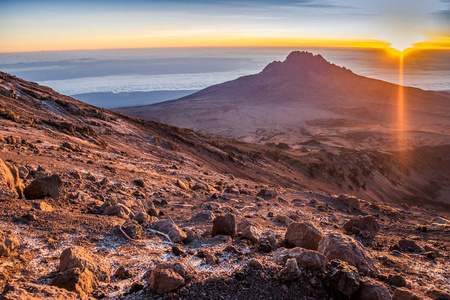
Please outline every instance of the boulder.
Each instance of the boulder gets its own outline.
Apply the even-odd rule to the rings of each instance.
[[[291,246],[296,247],[300,247],[313,250],[317,250],[319,243],[322,239],[323,235],[321,230],[313,224],[306,222],[299,223],[295,222],[296,223],[291,223],[288,227],[285,235],[285,239],[287,243]]]
[[[37,179],[30,183],[24,190],[24,194],[27,199],[38,199],[43,198],[48,196],[53,198],[57,198],[62,195],[62,191],[63,183],[60,176],[56,174],[46,177]]]
[[[90,297],[83,295],[78,294],[53,286],[44,285],[40,285],[28,282],[14,282],[12,283],[8,283],[5,287],[2,296],[1,300],[37,300],[46,299],[69,300],[95,300],[95,298]]]
[[[273,220],[273,221],[281,223],[287,226],[288,226],[295,221],[292,220],[292,219],[284,215],[277,215]]]
[[[249,225],[242,231],[241,236],[242,238],[247,239],[254,243],[258,243],[262,235],[262,234],[261,230],[255,227],[256,226]]]
[[[151,271],[149,282],[152,291],[157,294],[162,295],[177,289],[181,287],[185,284],[185,279],[173,269],[167,266],[163,265],[159,265]]]
[[[53,207],[45,202],[35,202],[31,205],[36,209],[47,212],[51,212],[53,211]]]
[[[392,299],[388,289],[384,284],[373,279],[366,278],[361,280],[360,286],[357,292],[355,293],[353,298],[356,300],[390,300]]]
[[[278,194],[276,190],[272,189],[263,189],[258,192],[257,197],[261,197],[266,199],[270,199],[276,197],[277,195]]]
[[[148,214],[144,212],[139,212],[133,217],[133,221],[134,220],[138,222],[138,224],[143,224],[148,222],[149,220],[150,219]]]
[[[450,300],[450,294],[438,289],[432,289],[426,292],[426,296],[434,300]]]
[[[415,294],[411,291],[405,288],[396,288],[392,296],[392,299],[395,300],[422,300],[422,298]]]
[[[334,292],[343,295],[350,296],[355,293],[358,289],[360,285],[360,278],[358,270],[354,267],[343,261],[339,260],[333,260],[328,263],[327,267],[327,271],[325,275],[325,282],[328,287]]]
[[[20,247],[20,243],[17,237],[13,231],[9,230],[0,230],[0,256],[4,256],[6,257],[11,255],[11,253]]]
[[[344,261],[357,268],[361,272],[366,275],[374,274],[378,272],[374,259],[368,250],[366,250],[362,244],[349,236],[338,233],[330,233],[321,240],[318,247],[318,251],[322,254],[329,260],[338,259]]]
[[[388,280],[389,284],[394,286],[397,287],[406,287],[407,285],[407,283],[403,276],[399,275],[391,275],[393,274],[389,275]]]
[[[132,184],[136,185],[136,186],[144,188],[145,187],[145,183],[143,179],[136,179],[132,181]]]
[[[285,265],[283,269],[280,271],[279,276],[280,279],[286,281],[292,281],[297,279],[300,277],[301,273],[300,269],[298,267],[297,262],[295,259],[291,258],[287,260]]]
[[[152,223],[152,228],[167,234],[173,243],[182,243],[187,237],[186,233],[181,230],[173,221],[172,219],[164,219],[166,220],[162,220],[155,222]]]
[[[214,213],[210,211],[203,211],[198,213],[192,217],[191,217],[190,221],[195,222],[205,222],[212,221],[215,217]]]
[[[17,198],[18,196],[17,192],[15,189],[15,183],[14,178],[9,168],[0,157],[0,198]]]
[[[83,295],[90,294],[97,288],[99,284],[97,279],[95,275],[88,269],[84,269],[74,268],[58,274],[55,278],[52,279],[49,285],[54,286],[65,289],[72,292]]]
[[[234,215],[230,214],[226,214],[228,215],[221,216],[217,216],[213,221],[213,225],[211,235],[213,237],[217,235],[227,235],[233,238],[236,236],[236,226],[235,219]]]
[[[298,265],[304,267],[312,269],[322,269],[325,267],[327,260],[325,256],[316,251],[312,250],[305,249],[303,248],[297,247],[289,251],[288,256],[288,257],[293,258],[297,261]]]
[[[111,273],[110,266],[106,261],[100,257],[89,252],[82,247],[75,246],[66,249],[61,253],[59,271],[64,272],[67,270],[77,268],[83,269],[85,268],[91,271],[98,279],[102,281],[109,282]]]
[[[417,245],[415,241],[407,239],[402,239],[398,241],[398,243],[393,248],[394,250],[398,250],[402,252],[422,253],[424,250],[423,248]]]
[[[366,216],[364,217],[360,216],[356,218],[348,221],[344,224],[343,228],[347,231],[352,232],[356,234],[367,235],[363,233],[367,232],[368,233],[368,237],[372,237],[375,236],[378,231],[379,231],[380,227],[378,223],[374,217],[370,216]]]
[[[360,202],[356,197],[349,195],[342,194],[338,196],[338,199],[343,203],[355,210],[360,210],[361,208]]]

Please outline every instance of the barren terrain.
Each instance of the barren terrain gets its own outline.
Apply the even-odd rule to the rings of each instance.
[[[449,258],[450,242],[449,157],[450,146],[440,134],[426,146],[397,151],[328,145],[315,138],[306,139],[295,148],[286,143],[255,144],[219,137],[212,137],[187,129],[182,129],[159,122],[144,120],[97,108],[59,94],[47,88],[0,72],[0,254],[0,282],[3,299],[57,298],[62,299],[100,298],[115,299],[294,299],[446,299],[450,297]],[[375,138],[372,134],[349,132],[335,139],[366,142]],[[313,118],[313,126],[332,128],[335,124]],[[450,115],[440,112],[444,121]],[[448,128],[447,122],[438,129]],[[375,139],[382,142],[385,136]]]

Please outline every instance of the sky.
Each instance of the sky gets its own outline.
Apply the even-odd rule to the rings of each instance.
[[[399,50],[414,47],[450,49],[450,0],[241,0],[185,0],[115,0],[109,1],[87,0],[0,0],[0,52],[13,52],[98,49],[176,47],[296,46],[361,47],[392,47]]]

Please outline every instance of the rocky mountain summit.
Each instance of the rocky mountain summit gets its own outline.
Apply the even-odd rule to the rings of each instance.
[[[94,107],[35,84],[0,72],[0,299],[365,299],[449,299],[450,212],[442,192],[448,177],[447,146],[441,145],[410,151],[408,160],[428,161],[421,165],[404,164],[403,156],[385,152],[329,149],[309,141],[300,152],[286,144],[260,145],[207,135],[158,122],[145,120]],[[278,62],[263,72],[277,72]],[[316,57],[319,69],[324,62],[320,57]],[[349,70],[339,70],[354,77]]]

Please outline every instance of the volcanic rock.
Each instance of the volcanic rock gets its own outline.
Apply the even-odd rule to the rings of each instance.
[[[388,280],[389,284],[398,287],[406,287],[407,285],[407,283],[403,276],[399,275],[391,275],[393,274],[389,275]]]
[[[142,239],[144,234],[143,229],[138,223],[136,220],[127,220],[122,226],[122,230],[132,239]]]
[[[415,294],[411,291],[405,288],[398,287],[400,288],[396,288],[392,296],[392,299],[395,300],[422,300],[422,298]]]
[[[375,266],[375,262],[371,254],[366,250],[362,244],[351,237],[338,233],[330,233],[321,240],[317,250],[330,260],[339,259],[346,262],[355,267],[364,274],[372,274],[377,272],[377,267]]]
[[[297,262],[295,259],[291,258],[286,261],[285,267],[280,271],[279,276],[281,280],[290,281],[296,280],[300,277],[301,273],[300,269],[298,267]]]
[[[360,210],[361,208],[360,201],[355,197],[354,196],[341,194],[341,195],[338,196],[338,199],[343,203],[355,210]]]
[[[419,253],[424,252],[424,249],[416,244],[416,242],[412,240],[406,239],[402,239],[398,241],[398,244],[393,247],[394,250],[398,250],[402,252],[408,252]]]
[[[56,174],[46,177],[37,179],[30,183],[24,190],[24,194],[27,199],[36,199],[43,198],[48,196],[54,198],[58,198],[62,193],[62,189],[63,183],[60,176]]]
[[[438,289],[433,289],[426,292],[426,296],[427,296],[434,300],[450,300],[450,294]]]
[[[0,230],[0,256],[10,256],[12,252],[20,247],[20,243],[17,237],[13,231],[9,230]]]
[[[172,242],[177,243],[182,243],[187,237],[186,233],[181,230],[173,221],[172,219],[164,219],[166,220],[162,220],[155,222],[152,223],[152,227],[156,230],[158,230],[164,233],[168,234],[168,235]]]
[[[278,194],[276,190],[272,189],[263,189],[258,192],[257,197],[261,197],[266,199],[270,199],[276,197],[277,195]]]
[[[323,269],[325,266],[327,261],[326,257],[319,253],[319,252],[298,247],[295,248],[290,250],[288,254],[288,257],[296,259],[298,265],[304,267],[312,269]]]
[[[41,201],[43,202],[36,202],[31,205],[36,209],[47,212],[51,212],[53,211],[53,207],[45,202]]]
[[[391,296],[386,286],[379,282],[369,278],[361,279],[360,287],[354,296],[354,300],[392,300]]]
[[[289,225],[285,234],[285,239],[288,244],[295,247],[300,247],[313,250],[317,250],[317,248],[323,236],[321,230],[313,224],[306,222],[298,223],[296,222]]]
[[[51,281],[49,285],[54,286],[61,288],[83,295],[90,294],[97,288],[99,284],[97,279],[93,273],[89,270],[85,268],[86,269],[72,268],[74,269],[69,269],[64,272],[60,273]]]
[[[78,268],[83,269],[85,268],[91,271],[98,279],[102,281],[109,282],[111,272],[109,264],[100,257],[89,252],[82,247],[75,246],[66,249],[61,253],[60,260],[60,264],[59,268],[60,272],[63,272],[70,269]]]
[[[328,287],[335,292],[343,295],[350,296],[355,293],[358,289],[360,285],[360,278],[358,270],[354,267],[343,261],[339,260],[333,260],[328,263],[327,267],[327,271],[325,276],[325,280]]]
[[[4,163],[2,159],[0,159],[0,198],[17,198],[18,195],[16,190],[15,189],[15,185],[14,178],[10,170],[6,164]]]
[[[258,243],[262,235],[262,234],[261,230],[255,227],[256,226],[249,225],[242,231],[241,236],[241,237],[249,240],[254,243]]]
[[[40,285],[28,282],[15,282],[11,283],[8,283],[5,288],[2,295],[2,300],[31,300],[48,299],[81,300],[95,300],[95,298],[89,297],[85,295],[80,295],[54,286]]]
[[[154,292],[161,295],[182,287],[185,283],[185,279],[180,275],[173,269],[164,265],[159,265],[154,269],[152,271],[150,277],[149,283],[152,290]]]
[[[217,216],[213,221],[213,225],[211,233],[212,238],[213,237],[221,234],[223,235],[227,235],[233,238],[236,236],[236,226],[235,219],[234,215],[230,214],[226,214],[228,215],[221,216]]]
[[[368,232],[371,236],[375,236],[375,234],[379,231],[380,227],[377,221],[372,216],[368,216],[362,217],[360,216],[356,218],[348,221],[343,225],[343,228],[348,231],[352,232],[356,234],[360,234],[364,231]]]

